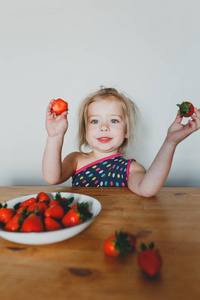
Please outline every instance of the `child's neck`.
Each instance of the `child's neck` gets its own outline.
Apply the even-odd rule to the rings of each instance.
[[[109,156],[115,155],[119,153],[119,151],[117,150],[110,152],[101,152],[94,150],[89,153],[90,157],[94,159],[94,160],[98,160]]]

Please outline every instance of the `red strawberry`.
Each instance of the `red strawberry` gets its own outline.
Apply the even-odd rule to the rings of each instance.
[[[21,205],[18,207],[22,208],[20,207],[26,207],[30,205],[35,203],[36,202],[36,198],[32,198],[34,197],[30,198],[26,200],[19,204]]]
[[[128,232],[123,232],[122,230],[118,233],[119,232],[115,232],[115,235],[112,235],[107,238],[104,243],[104,251],[107,255],[115,257],[121,256],[126,253],[134,249],[136,241],[136,239],[134,235]]]
[[[17,209],[16,212],[18,214],[24,214],[26,211],[28,206],[26,207],[22,207]]]
[[[60,201],[59,201],[55,199],[54,199],[49,203],[49,207],[56,205],[60,205]]]
[[[24,215],[22,214],[15,214],[6,224],[4,228],[4,230],[8,231],[12,231],[14,232],[18,231],[24,219]]]
[[[49,195],[43,192],[41,192],[37,194],[36,201],[39,202],[45,202],[49,203],[50,202],[50,198]]]
[[[75,209],[70,209],[65,215],[62,220],[62,225],[63,223],[64,227],[71,227],[82,223],[82,221],[80,217],[80,215],[75,206]]]
[[[194,112],[194,107],[192,103],[188,102],[182,102],[181,104],[177,104],[178,108],[179,106],[180,112],[180,116],[183,117],[190,117]]]
[[[123,254],[121,253],[124,253],[124,251],[121,251],[121,247],[119,247],[118,239],[117,238],[116,233],[114,236],[114,234],[110,236],[105,240],[103,248],[105,253],[106,254],[113,257],[117,257]]]
[[[62,197],[60,192],[58,192],[55,197],[55,199],[50,202],[49,205],[50,206],[60,204],[64,209],[66,213],[69,209],[69,205],[73,202],[74,198],[75,197],[67,198]]]
[[[59,205],[55,205],[51,206],[45,211],[44,216],[46,217],[50,217],[54,218],[59,219],[63,218],[64,214],[64,209]]]
[[[11,219],[14,214],[14,210],[10,208],[2,207],[0,210],[0,222],[4,223],[5,224]]]
[[[133,250],[135,248],[136,242],[136,236],[129,232],[124,232],[124,234],[128,237],[130,245],[130,250]]]
[[[28,205],[27,212],[33,212],[37,214],[37,213],[41,215],[45,213],[44,212],[48,209],[48,206],[43,202],[39,203],[41,202],[37,203],[35,203],[29,206]]]
[[[73,205],[71,209],[65,214],[62,220],[62,225],[63,223],[64,227],[69,227],[74,226],[80,224],[84,222],[92,217],[92,213],[89,210],[89,204],[87,203],[77,203],[77,205]]]
[[[60,98],[58,99],[53,101],[52,106],[52,110],[55,114],[59,115],[63,112],[68,110],[68,103],[63,100]]]
[[[46,230],[48,231],[52,231],[61,229],[63,228],[61,224],[57,221],[52,218],[48,217],[47,216],[44,220]]]
[[[150,276],[154,276],[158,273],[162,266],[162,258],[158,250],[154,249],[154,243],[152,243],[148,246],[150,247],[148,249],[145,244],[142,243],[141,246],[141,250],[142,250],[138,255],[138,263],[141,268],[146,274]]]
[[[44,231],[44,226],[42,221],[41,216],[37,216],[37,215],[33,213],[29,215],[24,221],[22,225],[21,230],[23,232],[40,232]]]

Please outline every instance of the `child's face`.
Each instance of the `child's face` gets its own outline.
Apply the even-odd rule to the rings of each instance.
[[[126,129],[126,123],[124,114],[121,102],[116,98],[113,95],[105,99],[101,99],[91,103],[88,107],[88,114],[86,134],[86,139],[89,145],[95,150],[99,152],[114,154],[117,153],[119,148],[122,144],[127,136]]]

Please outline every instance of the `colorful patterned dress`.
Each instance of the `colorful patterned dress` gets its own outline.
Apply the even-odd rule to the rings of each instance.
[[[72,177],[72,186],[77,187],[127,187],[128,185],[129,168],[132,161],[136,161],[133,159],[124,159],[119,152],[118,154],[110,156],[104,158],[87,165],[80,169],[75,172]]]

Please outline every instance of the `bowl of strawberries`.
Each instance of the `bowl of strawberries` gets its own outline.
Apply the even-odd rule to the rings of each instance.
[[[37,245],[48,244],[62,241],[78,234],[88,227],[91,224],[101,211],[101,205],[99,201],[92,197],[85,195],[73,193],[59,193],[61,192],[49,193],[40,192],[36,194],[24,196],[10,200],[0,205],[0,237],[13,242],[22,244]]]

